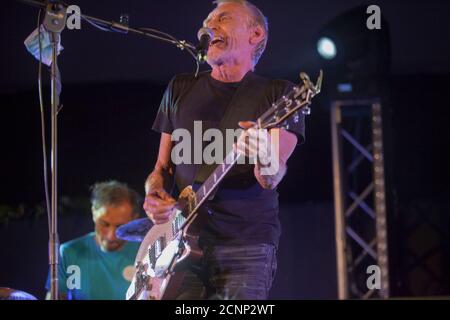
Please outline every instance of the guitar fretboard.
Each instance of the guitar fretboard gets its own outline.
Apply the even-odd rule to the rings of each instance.
[[[242,155],[232,150],[228,154],[222,162],[222,163],[218,164],[214,170],[209,176],[203,183],[197,191],[196,194],[196,200],[197,208],[208,198],[213,191],[223,179]]]

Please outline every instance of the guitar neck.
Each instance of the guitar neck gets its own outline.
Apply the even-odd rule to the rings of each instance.
[[[205,180],[196,193],[196,206],[194,210],[195,211],[206,201],[224,178],[226,175],[243,155],[232,150],[230,151],[221,164],[218,164],[210,176]]]
[[[238,154],[233,148],[227,155],[221,164],[217,165],[215,169],[211,175],[205,180],[196,193],[196,209],[205,202],[214,190],[219,184],[231,169],[243,155],[239,153]],[[277,106],[277,104],[273,104],[266,112],[257,119],[255,128],[265,128],[260,124],[268,117],[273,114],[273,110],[271,110]]]
[[[237,153],[233,148],[227,155],[221,164],[218,164],[210,176],[207,178],[196,192],[196,205],[193,211],[191,212],[195,213],[198,209],[210,196],[227,174],[243,155],[239,153]],[[277,107],[282,101],[273,104],[271,108],[270,108],[257,119],[255,128],[264,128],[264,125],[260,125],[273,114],[273,109]],[[190,220],[190,215],[186,220]]]

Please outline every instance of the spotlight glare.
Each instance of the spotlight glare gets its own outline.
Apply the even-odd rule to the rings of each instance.
[[[327,37],[323,37],[318,40],[317,47],[317,49],[322,58],[329,60],[333,59],[336,55],[336,47],[333,41]]]

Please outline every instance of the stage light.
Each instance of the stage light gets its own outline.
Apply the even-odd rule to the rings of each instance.
[[[317,45],[317,50],[321,57],[328,60],[335,58],[337,52],[335,43],[330,39],[326,37],[322,37],[318,40]]]
[[[340,14],[323,26],[316,35],[317,54],[320,59],[321,66],[327,76],[327,85],[331,94],[339,99],[351,96],[378,96],[382,90],[390,71],[390,44],[389,25],[382,15],[380,16],[381,22],[381,29],[369,29],[366,22],[369,16],[366,11],[368,6],[358,6]]]

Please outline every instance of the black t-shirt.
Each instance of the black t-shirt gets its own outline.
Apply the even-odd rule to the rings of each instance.
[[[247,116],[251,114],[251,119],[240,119],[244,121],[254,121],[262,114],[276,101],[289,91],[293,86],[290,82],[282,80],[269,80],[258,100],[247,100],[240,105],[236,93],[245,81],[245,89],[262,78],[249,71],[242,81],[237,83],[223,83],[212,78],[209,72],[199,74],[197,78],[190,74],[177,75],[170,82],[165,92],[158,112],[152,128],[158,132],[171,134],[176,129],[186,129],[195,140],[202,141],[202,135],[194,135],[194,121],[201,121],[203,133],[210,128],[219,128],[221,120],[231,102],[240,106],[234,112],[243,112],[239,108],[251,108],[244,111]],[[280,233],[280,225],[278,217],[278,191],[262,188],[254,176],[253,165],[237,164],[228,174],[219,187],[213,199],[206,202],[204,206],[207,218],[207,222],[200,236],[200,244],[244,244],[267,243],[278,245]],[[178,192],[188,185],[194,184],[194,188],[199,185],[194,183],[200,164],[178,164],[175,168],[175,185]],[[299,144],[304,142],[304,116],[300,115],[298,121],[289,120],[289,130],[297,135]],[[191,150],[192,161],[194,159],[194,141]],[[238,128],[237,122],[231,129]],[[206,143],[199,142],[205,147]]]

